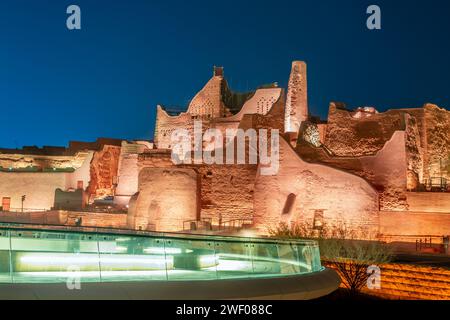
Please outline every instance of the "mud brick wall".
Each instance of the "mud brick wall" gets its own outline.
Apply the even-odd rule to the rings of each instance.
[[[255,182],[257,167],[256,165],[207,165],[198,167],[201,184],[201,218],[212,218],[214,223],[223,222],[236,219],[253,219],[254,186]]]
[[[89,187],[88,188],[89,194],[97,198],[98,197],[110,196],[114,195],[115,190],[117,183],[118,169],[121,146],[104,145],[102,150],[96,152],[91,162]]]
[[[331,103],[329,109],[328,122],[324,144],[332,153],[338,156],[347,156],[351,157],[367,155],[372,155],[383,148],[385,143],[390,140],[395,131],[405,129],[405,119],[404,112],[400,110],[391,110],[387,112],[378,114],[373,114],[368,117],[360,118],[353,118],[353,112],[346,110],[343,106],[336,103]]]
[[[450,235],[450,213],[411,212],[390,212],[380,211],[380,235],[385,236],[395,236],[397,239],[409,237],[409,241],[412,241],[411,236],[421,237],[432,236],[440,237]]]
[[[258,175],[255,184],[255,224],[261,233],[267,233],[267,227],[275,227],[280,223],[313,222],[316,210],[323,210],[323,220],[330,225],[344,223],[348,226],[357,229],[367,229],[367,236],[378,233],[378,194],[368,182],[355,175],[323,165],[308,163],[302,160],[284,139],[280,138],[280,166],[278,174],[273,176]]]
[[[428,104],[424,106],[425,112],[426,133],[427,137],[425,147],[426,151],[424,157],[424,176],[438,177],[442,176],[450,179],[450,171],[449,173],[450,165],[449,161],[450,159],[450,111],[443,109],[431,104]]]
[[[81,218],[81,226],[86,227],[92,227],[115,228],[122,229],[127,228],[127,214],[123,213],[102,213],[86,212],[64,211],[59,211],[59,218],[60,224],[66,225],[70,225],[75,226],[77,219]]]

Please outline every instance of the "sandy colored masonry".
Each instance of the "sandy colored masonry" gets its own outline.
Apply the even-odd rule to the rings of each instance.
[[[91,143],[71,142],[68,148],[54,147],[13,149],[0,149],[0,197],[5,206],[20,207],[22,194],[28,196],[24,206],[31,210],[50,210],[54,205],[56,188],[69,192],[82,189],[84,206],[107,196],[114,197],[115,206],[126,212],[126,228],[165,231],[181,231],[191,222],[208,220],[217,227],[227,224],[244,224],[261,234],[280,223],[344,224],[356,230],[366,230],[367,237],[396,237],[406,239],[424,236],[440,237],[450,234],[450,224],[447,220],[450,213],[450,111],[427,102],[422,106],[378,112],[374,106],[348,107],[342,102],[330,102],[327,120],[311,115],[307,92],[307,64],[301,61],[293,61],[286,89],[279,87],[277,82],[263,85],[250,92],[236,93],[228,86],[223,67],[214,67],[212,76],[186,107],[156,106],[155,141],[131,141],[101,138]],[[172,133],[179,128],[193,132],[194,121],[201,121],[203,130],[214,128],[224,133],[228,129],[278,129],[280,133],[279,172],[271,176],[260,175],[261,164],[231,165],[185,164],[175,165],[171,162]],[[86,223],[94,221],[100,226],[111,225],[111,219],[89,219],[89,213],[84,213]]]

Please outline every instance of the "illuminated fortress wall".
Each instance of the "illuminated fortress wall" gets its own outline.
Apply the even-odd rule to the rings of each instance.
[[[207,83],[199,93],[197,93],[189,105],[187,111],[176,115],[171,115],[161,106],[157,106],[157,116],[155,128],[155,144],[158,149],[171,149],[171,138],[172,132],[176,129],[186,129],[193,135],[194,121],[202,120],[202,126],[203,132],[210,128],[215,128],[220,130],[225,137],[225,129],[237,129],[243,117],[247,114],[258,114],[265,115],[269,113],[272,108],[282,97],[282,89],[273,84],[267,87],[258,89],[253,92],[246,95],[241,95],[231,92],[224,77],[222,68],[215,68],[213,77]],[[234,106],[227,106],[223,100],[228,99]],[[243,101],[245,97],[247,100]]]
[[[79,186],[81,180],[83,188],[89,185],[90,179],[91,162],[94,155],[94,151],[89,151],[84,161],[80,167],[76,169],[73,173],[66,174],[66,186],[61,190],[76,190]]]
[[[366,228],[372,235],[376,235],[378,231],[378,194],[368,182],[354,175],[322,165],[307,163],[300,158],[286,141],[280,139],[280,169],[277,175],[273,176],[258,175],[255,184],[255,226],[263,232],[269,227],[273,228],[282,222],[288,224],[306,222],[312,225],[315,218],[320,219],[329,225],[336,225],[343,223],[350,227],[357,229]],[[321,212],[321,217],[314,217],[317,211]]]
[[[426,138],[424,158],[424,177],[431,176],[442,176],[450,180],[450,112],[435,105],[429,104],[424,106],[425,118]]]
[[[88,190],[90,196],[95,198],[114,195],[118,180],[118,175],[117,177],[119,163],[120,147],[118,146],[105,145],[102,149],[95,153],[91,163],[90,174],[90,180]]]
[[[85,160],[81,167],[72,172],[0,172],[0,199],[7,197],[11,199],[10,207],[15,210],[21,209],[22,205],[21,197],[25,195],[24,207],[27,211],[34,210],[38,211],[43,210],[49,210],[54,206],[55,194],[55,189],[68,190],[76,190],[79,182],[83,181],[86,185],[89,180],[90,161],[92,157],[91,153]]]
[[[199,167],[201,186],[201,218],[211,218],[214,224],[225,223],[238,220],[253,220],[255,183],[256,173],[257,168],[256,165],[205,165]]]
[[[329,119],[325,122],[308,115],[306,63],[295,61],[292,66],[286,97],[282,89],[275,87],[256,90],[237,111],[231,113],[224,103],[217,102],[216,98],[223,95],[223,70],[214,76],[193,100],[186,113],[172,116],[158,106],[155,138],[157,147],[170,149],[170,135],[176,127],[192,130],[194,120],[202,120],[204,131],[208,128],[219,128],[222,132],[229,128],[256,129],[263,128],[280,130],[283,156],[280,163],[280,171],[276,176],[258,176],[255,166],[211,166],[205,165],[179,166],[195,168],[200,180],[200,218],[212,218],[214,223],[235,219],[253,219],[254,225],[261,231],[280,222],[290,222],[313,221],[318,211],[322,219],[330,223],[343,222],[359,229],[365,227],[375,234],[380,230],[379,212],[409,212],[408,198],[413,201],[412,193],[426,178],[436,161],[448,157],[448,112],[428,104],[424,108],[391,110],[380,114],[372,107],[359,108],[353,111],[347,109],[341,103],[330,103]],[[139,156],[140,167],[168,168],[175,167],[170,162],[170,154],[157,151]],[[433,204],[433,210],[447,211],[444,200]],[[430,233],[439,231],[430,225]],[[223,111],[224,117],[214,110]],[[291,149],[287,141],[296,148]]]
[[[192,169],[172,168],[145,168],[139,172],[139,193],[131,199],[129,206],[128,217],[128,226],[134,229],[150,230],[179,231],[183,229],[183,222],[189,220],[197,220],[199,216],[198,199],[198,175],[196,171]]]
[[[373,155],[362,156],[358,157],[339,157],[331,155],[323,148],[315,148],[303,142],[297,145],[296,149],[298,154],[300,154],[304,160],[313,163],[320,163],[352,173],[365,179],[376,189],[380,196],[380,210],[400,211],[408,209],[407,198],[407,155],[405,147],[405,131],[395,131],[391,138],[384,145],[380,150]]]
[[[307,94],[307,66],[305,62],[301,61],[294,61],[292,64],[291,72],[288,85],[288,89],[286,102],[285,123],[286,132],[290,132],[298,135],[302,122],[308,120],[309,116]]]
[[[171,135],[174,129],[181,128],[186,129],[192,132],[194,121],[198,119],[204,119],[204,120],[221,117],[225,116],[227,112],[221,98],[223,78],[223,74],[215,68],[213,76],[192,100],[186,112],[175,116],[171,116],[160,106],[157,107],[157,116],[155,128],[155,145],[161,149],[171,149]]]
[[[153,149],[153,144],[145,141],[131,142],[123,141],[120,152],[117,177],[118,175],[117,187],[115,191],[114,203],[122,208],[126,208],[131,198],[138,190],[138,179],[139,171],[138,160],[139,154],[143,153],[144,151]]]
[[[297,222],[344,223],[356,229],[366,228],[371,234],[379,232],[385,237],[421,235],[437,235],[450,234],[450,228],[444,215],[450,213],[449,193],[428,187],[427,183],[441,178],[450,180],[450,112],[428,103],[421,108],[395,109],[380,113],[372,106],[348,110],[343,103],[331,102],[326,122],[308,113],[306,63],[294,60],[286,91],[274,83],[243,93],[232,92],[225,79],[223,69],[215,67],[213,76],[195,96],[184,111],[157,106],[154,143],[100,138],[93,143],[71,142],[68,148],[46,147],[42,149],[29,147],[21,153],[14,150],[0,149],[0,197],[5,197],[14,190],[12,206],[18,207],[21,194],[28,194],[26,206],[47,209],[53,205],[54,189],[73,190],[81,187],[91,200],[107,196],[114,196],[114,204],[123,209],[129,206],[126,224],[130,228],[164,231],[181,231],[188,221],[210,219],[215,226],[235,220],[248,220],[261,234],[281,222],[292,223]],[[278,129],[280,136],[280,171],[272,176],[260,176],[258,164],[237,165],[175,164],[171,161],[172,133],[177,129],[186,129],[192,134],[196,120],[202,121],[203,132],[210,128],[217,128],[224,134],[226,129]],[[83,219],[91,225],[106,226],[123,226],[124,215],[117,221],[90,216],[87,212]],[[16,170],[25,170],[37,168],[38,172],[7,172],[10,167]],[[59,221],[69,224],[76,220],[73,212],[70,217]],[[70,168],[77,170],[73,172],[58,172]],[[203,140],[203,148],[209,147],[208,142]],[[56,172],[42,172],[45,167]],[[405,228],[395,228],[400,222]],[[20,177],[28,177],[25,184]]]
[[[40,210],[50,210],[54,204],[55,190],[58,188],[65,189],[66,183],[66,173],[44,173],[40,172],[26,173],[10,173],[0,172],[0,198],[7,197],[11,199],[11,209],[15,209],[20,210],[22,205],[21,196],[26,194],[26,199],[24,203],[24,207]]]
[[[383,113],[359,111],[348,111],[343,104],[331,103],[329,113],[324,144],[334,155],[342,157],[354,157],[372,155],[382,149],[385,144],[390,140],[396,130],[406,131],[405,147],[407,154],[408,176],[408,189],[413,189],[431,177],[441,177],[450,179],[450,133],[450,112],[431,104],[425,104],[422,108],[389,110]]]
[[[55,192],[58,188],[63,191],[74,191],[81,188],[86,195],[85,199],[99,197],[107,195],[114,195],[117,182],[118,161],[120,150],[120,140],[102,138],[92,143],[76,142],[70,142],[69,148],[59,147],[46,147],[42,148],[32,147],[26,147],[22,149],[0,149],[0,200],[10,199],[10,208],[14,210],[21,209],[22,204],[21,197],[25,195],[24,207],[25,211],[37,210],[50,210],[55,204]]]
[[[166,170],[167,174],[173,170],[175,173],[180,168],[192,170],[196,172],[197,178],[196,197],[198,197],[198,214],[192,218],[193,214],[188,210],[183,218],[186,222],[187,220],[206,219],[212,219],[213,224],[217,224],[239,219],[248,220],[253,220],[254,188],[257,166],[255,165],[194,165],[196,164],[175,166],[170,159],[170,152],[159,150],[152,150],[139,155],[139,162],[140,170],[146,170],[146,168],[158,168]],[[178,190],[178,184],[174,182],[175,186],[169,184],[165,186],[168,194],[173,194],[173,190]],[[140,176],[140,183],[146,183],[145,179],[154,179],[150,174],[146,176]],[[145,210],[138,215],[146,215]]]

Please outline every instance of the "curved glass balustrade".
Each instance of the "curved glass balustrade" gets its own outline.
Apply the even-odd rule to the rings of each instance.
[[[78,232],[66,230],[46,230],[6,225],[0,225],[0,283],[33,283],[66,282],[70,279],[78,279],[85,282],[138,281],[165,280],[174,281],[287,276],[322,271],[318,245],[313,241],[288,241],[268,239],[241,238],[175,234],[149,233],[144,234],[114,231],[106,232]]]

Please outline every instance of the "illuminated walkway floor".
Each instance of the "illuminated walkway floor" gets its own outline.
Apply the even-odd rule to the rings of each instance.
[[[239,271],[239,269],[247,270],[252,267],[258,271],[259,278],[269,276],[275,272],[270,272],[278,266],[274,263],[263,262],[257,263],[243,263],[239,261],[219,260],[217,267],[206,268],[198,271],[190,270],[173,270],[163,271],[159,270],[143,271],[102,271],[101,276],[99,271],[71,271],[65,272],[61,271],[19,272],[15,273],[12,280],[10,274],[4,274],[0,275],[0,282],[7,283],[7,282],[20,283],[39,283],[62,282],[79,277],[82,282],[117,281],[139,281],[162,280],[179,280],[183,281],[198,280],[203,280],[239,278],[257,278],[258,276],[247,271]]]

